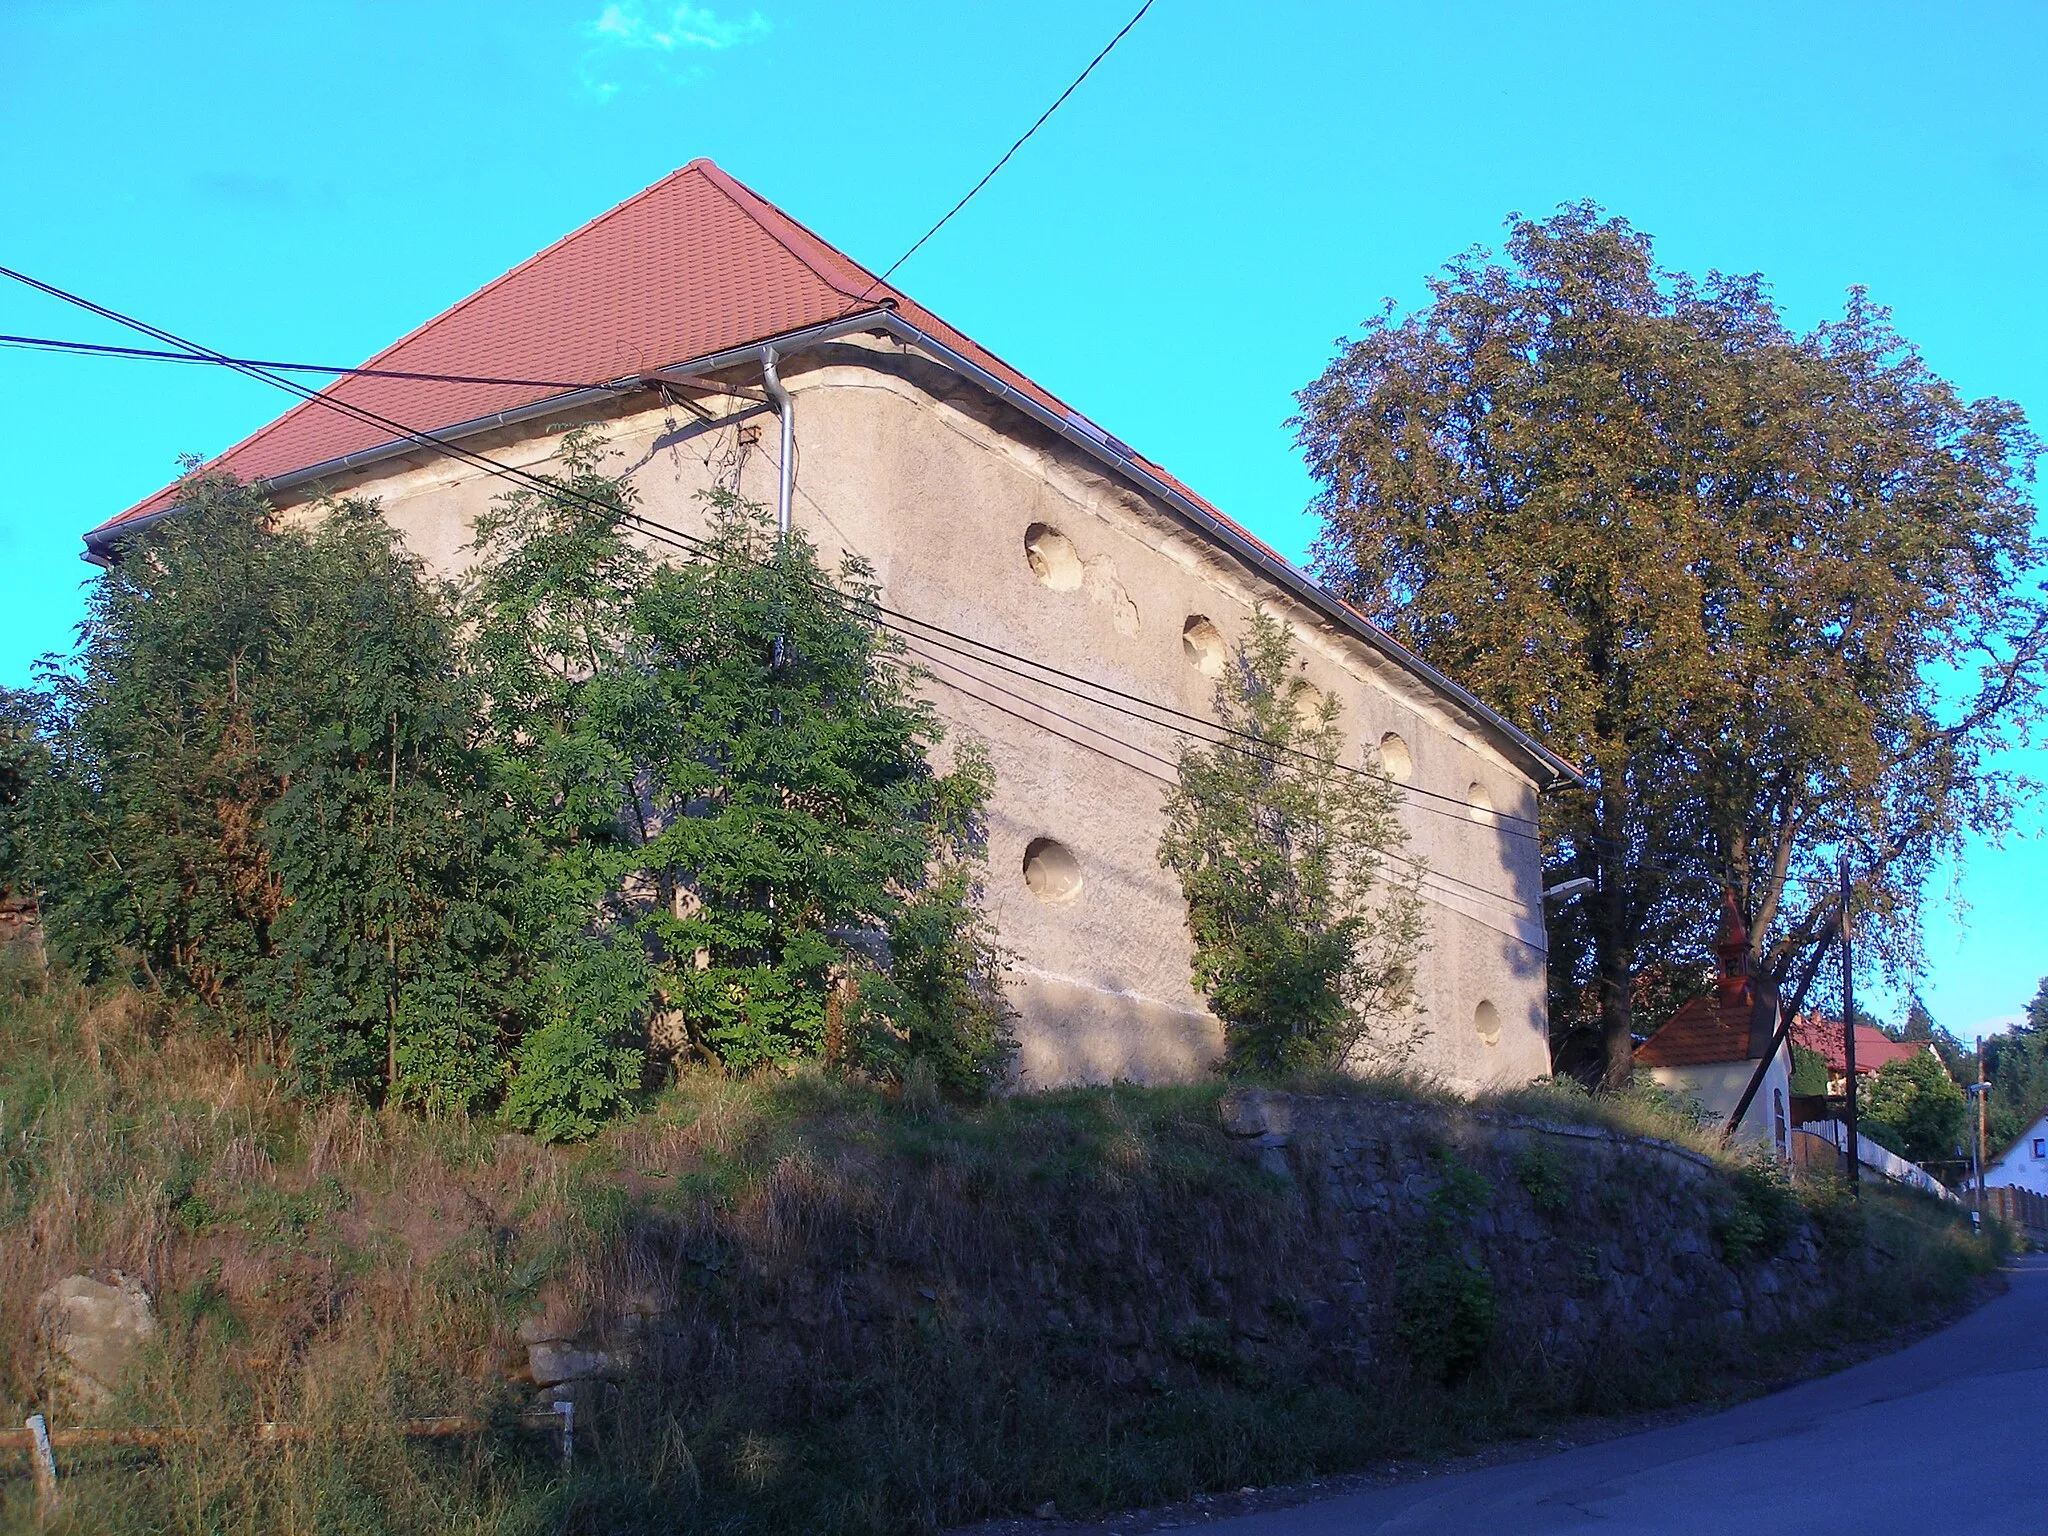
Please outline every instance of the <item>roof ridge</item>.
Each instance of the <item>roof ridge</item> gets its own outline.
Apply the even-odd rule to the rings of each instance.
[[[700,167],[707,180],[752,222],[833,291],[858,303],[872,295],[875,287],[886,287],[892,296],[901,297],[865,266],[749,188],[707,158],[692,162],[690,168]],[[763,219],[754,204],[771,211],[821,247],[842,259],[872,280],[869,290],[856,293],[843,286]]]

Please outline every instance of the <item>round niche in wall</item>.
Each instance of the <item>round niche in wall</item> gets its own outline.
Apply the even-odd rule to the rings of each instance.
[[[1183,632],[1184,654],[1189,663],[1205,676],[1213,678],[1221,676],[1225,666],[1227,650],[1221,633],[1210,619],[1203,615],[1190,615],[1186,621]]]
[[[1475,781],[1469,786],[1467,797],[1471,819],[1490,826],[1495,820],[1495,806],[1490,792],[1483,783]]]
[[[1397,782],[1406,782],[1411,778],[1413,771],[1413,758],[1407,743],[1397,732],[1388,731],[1382,737],[1379,744],[1380,763],[1388,777]]]
[[[1024,547],[1027,561],[1035,577],[1046,586],[1059,591],[1079,590],[1083,580],[1084,567],[1071,541],[1056,529],[1044,523],[1033,523],[1025,530]]]
[[[1083,879],[1080,865],[1071,850],[1056,840],[1042,837],[1032,841],[1025,850],[1022,869],[1026,884],[1041,901],[1052,903],[1070,901],[1081,890]]]
[[[1502,1028],[1498,1010],[1490,1000],[1482,1000],[1474,1010],[1474,1029],[1483,1044],[1489,1047],[1497,1046],[1501,1038]]]

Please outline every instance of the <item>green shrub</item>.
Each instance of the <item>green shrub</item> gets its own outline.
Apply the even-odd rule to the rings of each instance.
[[[1274,1075],[1364,1065],[1398,1068],[1416,1042],[1415,963],[1424,939],[1419,862],[1407,859],[1397,789],[1376,763],[1343,764],[1337,701],[1321,699],[1299,673],[1286,627],[1257,608],[1215,697],[1216,716],[1229,735],[1221,744],[1183,746],[1159,850],[1160,862],[1180,879],[1195,949],[1195,980],[1225,1027],[1226,1071]]]

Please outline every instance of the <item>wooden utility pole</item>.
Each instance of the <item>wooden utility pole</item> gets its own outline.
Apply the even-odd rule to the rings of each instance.
[[[1858,1089],[1856,1064],[1850,910],[1850,881],[1847,844],[1838,853],[1840,917],[1839,929],[1845,1064],[1847,1076],[1846,1093],[1846,1127],[1848,1147],[1847,1175],[1852,1197],[1860,1197],[1860,1144],[1858,1128]]]
[[[1985,1205],[1986,1170],[1986,1108],[1987,1090],[1984,1065],[1983,1041],[1980,1035],[1976,1048],[1978,1075],[1975,1097],[1977,1101],[1976,1154],[1976,1205],[1980,1229]]]

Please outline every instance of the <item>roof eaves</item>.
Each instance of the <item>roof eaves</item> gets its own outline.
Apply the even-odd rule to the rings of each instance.
[[[1535,767],[1538,782],[1546,787],[1560,780],[1583,785],[1584,778],[1570,763],[1540,744],[1457,683],[1429,665],[1232,522],[1202,504],[1144,462],[1118,452],[1104,433],[1084,429],[1071,414],[1052,411],[1028,394],[917,327],[898,313],[890,310],[882,323],[903,340],[931,351],[955,371],[962,372],[1171,505],[1235,553],[1281,583],[1288,590],[1476,717],[1484,732]]]
[[[610,398],[617,398],[637,381],[621,381],[553,395],[530,404],[430,429],[255,482],[256,490],[269,495],[333,479],[416,450],[441,451],[441,445],[483,432],[528,422]],[[713,372],[753,357],[766,345],[797,350],[857,331],[874,329],[885,310],[878,306],[787,333],[756,339],[713,353],[651,370],[644,378]],[[138,515],[125,514],[87,532],[85,558],[100,565],[109,562],[113,548],[122,540],[162,519],[174,509],[174,502]],[[323,403],[324,398],[303,402],[301,409]]]

